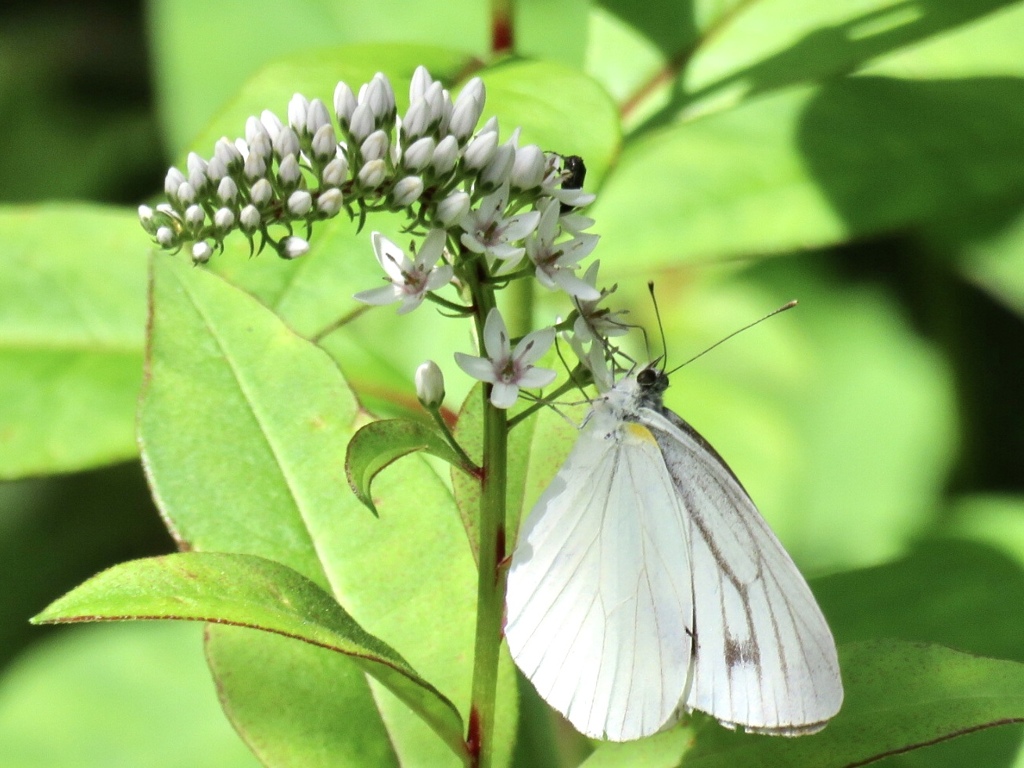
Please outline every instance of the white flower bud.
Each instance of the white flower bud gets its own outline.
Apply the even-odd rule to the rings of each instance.
[[[394,186],[391,193],[393,205],[401,208],[409,206],[419,198],[424,189],[424,184],[422,179],[417,176],[408,176],[399,180]]]
[[[402,161],[405,168],[414,171],[418,171],[425,167],[432,160],[436,144],[435,140],[431,137],[427,136],[419,139],[412,143],[404,153]]]
[[[214,225],[218,230],[226,231],[232,228],[235,222],[235,214],[230,208],[222,207],[217,210],[214,215]]]
[[[321,99],[315,98],[309,104],[306,121],[306,131],[308,135],[315,136],[320,129],[331,124],[329,111]]]
[[[267,204],[271,199],[273,195],[273,190],[272,186],[268,180],[264,178],[259,180],[251,186],[250,197],[254,204],[261,207]]]
[[[325,166],[322,176],[322,180],[325,185],[339,187],[347,180],[348,172],[348,164],[345,156],[337,156]]]
[[[414,140],[424,135],[428,131],[429,113],[429,107],[423,99],[417,99],[409,108],[402,123],[403,130],[409,140]]]
[[[138,214],[141,225],[147,233],[154,235],[157,229],[157,226],[154,218],[155,214],[154,210],[149,206],[141,204],[138,208]]]
[[[291,214],[298,217],[304,216],[312,209],[312,195],[306,190],[297,190],[289,196],[287,204],[288,209]]]
[[[306,129],[309,102],[307,98],[299,93],[295,93],[289,102],[287,109],[288,122],[290,127],[298,134],[304,133]]]
[[[224,177],[220,182],[218,187],[217,194],[220,200],[225,203],[229,203],[234,202],[238,194],[238,189],[234,180],[230,177]]]
[[[415,70],[410,83],[410,103],[423,98],[427,90],[434,82],[431,76],[426,68],[420,65]]]
[[[378,72],[369,82],[360,89],[358,103],[368,105],[377,124],[381,123],[394,113],[395,108],[393,92],[386,76]]]
[[[470,194],[461,190],[455,190],[439,203],[436,210],[436,221],[446,228],[452,226],[461,220],[469,210],[471,202]]]
[[[176,196],[178,200],[185,204],[190,204],[195,201],[197,194],[195,189],[189,182],[185,181],[178,188]]]
[[[155,237],[159,245],[165,248],[169,248],[174,244],[175,238],[173,230],[167,226],[162,226],[157,229]]]
[[[209,261],[213,253],[213,250],[209,243],[205,241],[199,241],[194,244],[191,251],[192,257],[192,261],[196,264],[203,264]]]
[[[218,183],[228,175],[228,170],[225,164],[220,158],[216,156],[209,161],[206,173],[209,180],[213,182]]]
[[[251,181],[262,178],[266,175],[267,167],[265,159],[259,154],[251,151],[244,164],[244,174],[247,179]]]
[[[189,177],[189,184],[196,190],[197,194],[201,194],[208,185],[208,179],[206,173],[200,170],[190,172]]]
[[[327,124],[320,126],[313,136],[311,144],[314,157],[322,162],[335,155],[337,150],[337,139],[332,125],[328,122]]]
[[[545,172],[545,155],[537,145],[528,145],[516,150],[511,172],[511,186],[523,190],[530,190],[540,186]]]
[[[382,130],[376,130],[367,137],[362,143],[360,147],[360,152],[364,162],[381,159],[387,155],[389,147],[389,141],[387,133]]]
[[[278,157],[283,159],[289,155],[297,155],[300,150],[300,146],[299,139],[295,131],[288,127],[283,127],[278,135],[274,140],[273,147]]]
[[[498,133],[488,131],[477,134],[469,143],[465,151],[463,161],[466,168],[470,170],[479,170],[485,167],[492,159],[497,148],[498,140]]]
[[[497,116],[492,116],[485,123],[480,130],[477,135],[482,135],[489,132],[497,135],[500,133],[498,120]]]
[[[242,155],[236,146],[229,140],[225,136],[217,141],[215,149],[215,157],[230,171],[236,168],[240,168],[243,162]]]
[[[375,189],[381,185],[386,177],[387,167],[384,160],[378,159],[366,163],[360,170],[358,176],[358,181],[363,188],[370,190]]]
[[[320,213],[327,217],[331,217],[337,214],[341,209],[343,202],[343,196],[341,190],[337,188],[328,188],[320,193],[317,203],[317,208]]]
[[[173,217],[175,216],[175,212],[173,207],[168,203],[161,203],[156,206],[156,211],[165,215]]]
[[[165,179],[165,184],[164,191],[168,198],[177,199],[178,190],[182,184],[187,181],[183,173],[175,167],[171,167],[167,172]]]
[[[337,84],[334,93],[333,104],[335,113],[338,117],[339,123],[343,128],[347,126],[357,105],[355,97],[350,87],[343,80]]]
[[[433,82],[424,95],[424,99],[428,108],[428,125],[432,128],[439,125],[444,115],[444,90],[440,82]]]
[[[189,152],[186,165],[189,174],[201,173],[205,173],[207,162],[195,152]]]
[[[440,176],[444,176],[453,170],[459,158],[459,149],[458,142],[454,136],[448,135],[437,146],[433,154],[432,163],[435,173]]]
[[[374,116],[370,107],[364,104],[360,104],[354,109],[349,122],[349,131],[356,142],[361,142],[375,129],[374,120]]]
[[[439,135],[445,135],[449,133],[449,127],[453,112],[453,106],[450,94],[447,90],[442,90],[442,105],[441,118],[438,128]]]
[[[276,141],[278,135],[284,127],[283,123],[276,114],[268,110],[265,110],[261,113],[260,120],[272,142]]]
[[[261,219],[259,212],[255,205],[249,204],[244,207],[241,211],[239,217],[240,226],[243,231],[247,233],[252,233],[259,227]]]
[[[205,212],[200,205],[191,205],[185,210],[184,219],[186,223],[190,228],[195,229],[201,228],[205,222]]]
[[[292,188],[297,185],[301,177],[301,170],[296,155],[290,153],[281,160],[278,170],[278,178],[282,185],[288,188]]]
[[[249,155],[257,155],[266,161],[270,161],[273,151],[273,144],[268,134],[263,133],[255,136],[249,147]]]
[[[512,143],[507,142],[497,148],[491,160],[481,172],[479,178],[483,189],[495,189],[501,186],[508,178],[515,158],[516,150]]]
[[[426,409],[432,411],[441,407],[445,397],[445,391],[443,373],[434,361],[428,360],[418,367],[415,374],[415,386],[418,399]]]
[[[245,140],[247,144],[251,144],[257,136],[264,135],[269,139],[271,139],[267,129],[262,121],[257,116],[250,116],[247,120],[245,126]]]
[[[287,259],[294,259],[306,254],[310,248],[309,244],[305,239],[295,236],[290,236],[281,241],[279,252],[281,256]]]
[[[478,103],[481,113],[486,100],[486,92],[484,83],[480,77],[474,77],[462,88],[455,104],[456,109],[463,100],[474,100]]]
[[[460,96],[455,106],[447,128],[449,133],[461,142],[467,139],[473,132],[482,110],[482,105],[473,98],[466,99]]]

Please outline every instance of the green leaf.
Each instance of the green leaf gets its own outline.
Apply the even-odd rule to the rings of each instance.
[[[679,758],[689,733],[684,729],[630,744],[601,746],[583,765],[587,768],[617,766],[709,768],[742,765],[749,768],[789,765],[813,768],[863,764],[893,754],[982,729],[1024,720],[1024,664],[974,656],[942,647],[894,641],[874,641],[841,646],[840,652],[846,695],[842,711],[819,734],[791,739],[769,736],[745,735],[729,731],[699,717],[695,743],[681,764]]]
[[[146,619],[172,619],[221,623],[276,633],[349,656],[421,716],[458,755],[464,751],[462,719],[452,703],[418,675],[397,652],[361,628],[331,596],[305,577],[280,563],[248,555],[212,553],[183,553],[123,563],[99,574],[55,602],[31,620],[35,623],[69,623],[87,621]]]
[[[147,470],[160,508],[184,548],[254,554],[286,564],[326,589],[365,626],[395,649],[468,717],[471,683],[476,573],[450,492],[421,457],[407,457],[400,472],[386,473],[379,481],[381,519],[369,516],[344,479],[345,448],[358,426],[366,420],[334,362],[323,350],[301,338],[252,297],[206,271],[162,255],[154,261],[148,376],[140,411],[140,433]],[[356,750],[360,729],[387,727],[392,747],[399,761],[417,756],[430,765],[458,765],[457,759],[405,704],[382,688],[371,689],[355,667],[343,685],[355,686],[334,701],[325,693],[306,702],[279,690],[279,700],[295,707],[287,721],[311,723],[321,745],[350,740],[335,759]],[[287,685],[286,669],[304,664],[301,654],[275,658],[275,645],[263,643],[263,655],[231,656],[231,643],[210,642],[212,666],[231,678],[246,675]],[[255,719],[235,724],[259,751],[287,752],[282,740],[296,737],[277,730],[272,719],[241,702],[227,702],[227,712]],[[515,720],[515,690],[511,662],[504,656],[499,687],[498,765],[507,764]],[[346,718],[352,725],[345,733],[322,733],[319,729]],[[326,700],[335,710],[328,715],[312,707]],[[302,685],[314,684],[316,667],[302,677]],[[225,696],[245,687],[228,685]]]
[[[966,4],[957,0],[930,0],[926,6],[912,6],[898,0],[865,0],[861,2],[825,4],[807,0],[784,0],[772,3],[754,3],[727,19],[715,35],[706,39],[686,67],[682,101],[685,115],[698,114],[707,109],[718,109],[740,99],[746,100],[798,84],[826,83],[866,65],[873,70],[876,61],[896,56],[911,61],[919,57],[918,46],[985,22],[988,15],[1017,4],[1016,0],[980,0]],[[905,70],[882,66],[890,74],[902,75]],[[961,77],[970,73],[958,71],[949,76]]]
[[[378,473],[401,457],[417,451],[423,451],[442,459],[463,472],[473,473],[474,468],[467,466],[438,429],[421,422],[405,419],[392,419],[372,422],[359,429],[350,441],[346,454],[345,470],[354,494],[377,516],[377,511],[371,492],[371,483]]]
[[[5,243],[0,265],[0,386],[0,479],[79,470],[135,457],[134,410],[141,381],[144,314],[146,237],[133,213],[96,206],[73,204],[49,204],[0,210],[0,242]]]
[[[843,709],[820,734],[797,739],[738,735],[712,725],[697,736],[697,746],[687,756],[687,768],[708,768],[741,764],[753,768],[784,765],[800,765],[808,768],[863,763],[888,755],[998,725],[1024,721],[1024,664],[978,657],[941,647],[889,641],[875,641],[842,646],[840,656],[846,690]]]
[[[727,111],[661,130],[627,148],[591,213],[601,224],[604,263],[621,272],[625,267],[651,269],[684,261],[770,254],[829,245],[930,220],[987,200],[995,200],[1024,185],[1024,169],[1017,161],[1024,122],[1024,81],[1014,78],[978,78],[959,81],[912,82],[876,77],[859,77],[839,81],[822,88],[792,88]]]
[[[221,713],[214,687],[200,653],[202,632],[200,626],[166,622],[77,626],[51,635],[16,659],[0,679],[0,764],[7,768],[111,768],[115,766],[143,766],[151,768],[255,768],[259,765]]]
[[[364,708],[365,679],[362,671],[345,656],[274,634],[227,625],[207,624],[206,629],[207,659],[217,684],[224,709],[246,743],[265,765],[280,768],[308,768],[312,766],[337,766],[398,768],[399,764],[384,723],[377,717],[363,717],[355,724],[351,715]]]
[[[583,408],[565,409],[571,416],[543,409],[512,429],[509,436],[508,455],[508,482],[506,490],[506,541],[509,553],[516,542],[520,523],[552,479],[566,457],[578,434],[569,418],[582,418]],[[455,435],[459,443],[474,461],[481,462],[483,448],[482,425],[482,384],[473,388],[460,409]],[[452,469],[451,478],[456,500],[475,558],[479,553],[478,520],[481,488],[479,480]]]
[[[183,148],[256,71],[285,57],[305,56],[309,60],[319,57],[336,70],[324,103],[329,104],[334,84],[340,79],[366,81],[378,70],[387,72],[406,50],[445,46],[465,57],[486,53],[489,41],[485,7],[467,0],[460,0],[440,14],[428,5],[392,0],[370,6],[326,0],[309,0],[289,9],[286,24],[274,0],[255,0],[246,6],[246,23],[240,25],[236,6],[192,0],[160,0],[153,4],[150,29],[154,34],[156,84],[165,131],[176,150]],[[351,64],[333,59],[330,51],[344,43]],[[290,91],[280,105],[264,104],[256,109],[284,110]],[[421,53],[422,63],[430,65],[429,53]],[[226,37],[220,32],[229,28],[237,33]],[[372,70],[372,61],[381,62]],[[317,94],[302,91],[310,98]]]

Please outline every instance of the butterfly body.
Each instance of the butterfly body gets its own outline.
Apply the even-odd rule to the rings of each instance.
[[[668,377],[650,366],[624,378],[595,401],[571,454],[524,523],[509,571],[506,635],[513,658],[544,699],[587,735],[619,741],[650,736],[673,722],[681,711],[706,711],[726,725],[766,733],[797,735],[820,729],[841,705],[842,688],[832,635],[804,580],[725,462],[689,425],[661,403]]]

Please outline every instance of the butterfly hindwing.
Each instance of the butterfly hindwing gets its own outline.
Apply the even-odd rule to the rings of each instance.
[[[686,512],[693,579],[696,645],[692,681],[683,706],[709,713],[727,725],[743,725],[747,730],[793,736],[818,730],[837,712],[842,701],[842,687],[833,636],[805,580],[731,471],[703,439],[673,412],[644,409],[641,418],[655,437]]]

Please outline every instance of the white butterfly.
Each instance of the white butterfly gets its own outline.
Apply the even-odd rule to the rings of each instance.
[[[669,377],[650,365],[625,377],[595,401],[572,452],[527,518],[512,558],[508,579],[506,637],[514,661],[545,700],[585,735],[621,742],[650,735],[673,723],[682,711],[701,710],[726,725],[760,733],[795,736],[819,731],[840,708],[843,691],[833,636],[807,584],[730,469],[712,447],[684,421],[661,403]]]

